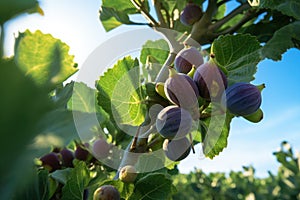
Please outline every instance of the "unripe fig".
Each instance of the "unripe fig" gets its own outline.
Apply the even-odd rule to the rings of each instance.
[[[65,148],[61,150],[60,153],[62,157],[62,164],[66,167],[73,167],[74,153],[68,149],[66,148]]]
[[[202,17],[203,13],[201,8],[197,5],[192,3],[188,3],[184,9],[182,11],[180,15],[180,19],[181,23],[188,26],[192,25]]]
[[[256,123],[260,122],[263,118],[263,111],[259,108],[257,111],[249,115],[243,116],[244,118],[251,122]]]
[[[162,136],[163,137],[168,139],[172,139],[176,138],[176,139],[184,137],[190,132],[192,125],[192,118],[189,112],[184,109],[174,105],[175,106],[170,106],[166,107],[162,110],[159,113],[156,120],[156,126],[157,130]]]
[[[133,183],[135,180],[137,176],[137,173],[135,167],[131,165],[127,165],[123,167],[122,167],[119,174],[119,179],[124,182],[129,183]]]
[[[225,75],[222,70],[219,69],[212,59],[209,60],[209,61],[205,63],[198,67],[194,75],[193,79],[195,82],[199,90],[199,95],[206,100],[211,101],[219,101],[221,98],[224,91],[227,87],[227,79]]]
[[[79,159],[77,160],[87,161],[89,157],[89,152],[81,145],[77,145],[76,147],[75,154],[75,158]]]
[[[198,103],[199,92],[197,87],[195,83],[188,75],[180,73],[178,73],[172,68],[170,68],[169,73],[170,73],[169,77],[166,81],[164,86],[164,90],[167,97],[171,102],[187,110],[192,113],[193,119],[198,118],[199,118]]]
[[[163,149],[165,153],[165,154],[170,160],[175,161],[180,161],[186,158],[189,154],[191,149],[191,145],[189,141],[186,137],[185,137],[178,140],[168,140],[166,139],[163,144]]]
[[[111,185],[104,185],[95,190],[95,191],[93,195],[93,200],[120,200],[120,194],[118,190],[113,186]]]
[[[236,83],[227,88],[222,98],[222,102],[223,106],[227,106],[227,108],[231,113],[236,115],[239,116],[244,116],[252,114],[258,110],[261,104],[262,99],[261,98],[261,93],[257,87],[256,86],[249,83]]]
[[[180,51],[175,58],[174,65],[174,66],[177,71],[178,72],[186,74],[189,73],[192,68],[192,66],[195,66],[197,69],[202,63],[203,65],[203,58],[199,51],[194,47],[188,47],[190,48],[185,48]]]
[[[157,83],[156,84],[155,89],[158,94],[162,97],[166,99],[167,99],[167,97],[164,91],[164,83],[163,82],[159,82]]]
[[[50,171],[48,172],[52,172],[56,170],[61,169],[61,166],[59,158],[57,154],[53,152],[52,152],[48,154],[47,154],[40,158],[41,162],[42,160],[42,165],[48,170]]]
[[[105,139],[99,138],[101,139],[99,139],[94,142],[92,151],[94,156],[98,159],[103,159],[108,157],[110,149],[110,145],[107,143]]]

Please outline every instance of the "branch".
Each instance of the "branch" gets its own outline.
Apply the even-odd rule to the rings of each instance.
[[[134,0],[131,0],[132,3],[136,8],[146,19],[150,24],[151,26],[155,27],[159,27],[159,23],[149,14],[150,13],[143,8],[145,7],[143,7]]]
[[[0,41],[0,60],[3,58],[4,54],[4,27],[2,23],[0,26],[1,30]]]
[[[243,4],[238,7],[231,12],[226,16],[220,20],[216,22],[212,25],[210,27],[213,31],[218,29],[223,25],[236,16],[246,10],[252,7],[247,3],[245,4]]]
[[[167,28],[168,26],[165,19],[164,19],[163,15],[161,11],[162,7],[161,2],[157,0],[153,0],[154,6],[158,19],[160,23],[160,26],[163,27]]]
[[[241,20],[233,26],[228,28],[228,29],[225,30],[220,33],[218,33],[218,35],[231,34],[235,32],[240,28],[246,23],[252,19],[256,17],[264,12],[265,12],[265,10],[261,10],[258,12],[254,12],[250,10],[249,10]]]
[[[223,0],[217,3],[217,7],[219,7],[224,4],[232,0]]]

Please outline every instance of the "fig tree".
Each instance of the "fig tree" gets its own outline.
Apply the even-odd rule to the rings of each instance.
[[[205,63],[198,67],[193,77],[193,79],[197,86],[199,91],[199,95],[206,100],[211,101],[219,101],[221,98],[224,91],[227,87],[227,79],[225,75],[222,70],[221,71],[211,58],[210,60],[209,60],[209,61]]]
[[[170,140],[166,139],[163,144],[163,149],[165,153],[165,154],[170,160],[175,161],[180,161],[186,158],[189,154],[191,150],[191,145],[189,141],[186,137],[185,137],[178,140]]]
[[[110,146],[106,141],[105,139],[100,138],[94,142],[92,151],[94,156],[98,159],[102,159],[106,158],[109,154]]]
[[[192,125],[192,117],[189,112],[184,109],[174,105],[175,106],[170,106],[166,107],[160,111],[157,117],[156,122],[156,126],[157,130],[161,135],[163,137],[168,139],[172,139],[176,138],[176,139],[184,137],[190,132]]]
[[[223,106],[226,106],[229,111],[233,114],[237,115],[238,116],[246,116],[252,114],[258,110],[261,104],[262,100],[260,91],[256,86],[249,83],[244,83],[240,82],[242,83],[236,83],[227,88],[222,98],[222,102]]]
[[[188,3],[185,8],[184,8],[180,14],[180,19],[181,23],[188,26],[192,25],[196,22],[202,17],[203,13],[201,8],[197,5],[193,3]]]
[[[119,192],[114,186],[110,185],[104,185],[96,189],[93,195],[93,200],[120,200],[120,194]]]
[[[175,58],[174,65],[175,68],[177,72],[183,73],[185,74],[189,73],[192,68],[192,66],[195,66],[197,69],[202,63],[203,65],[203,58],[199,51],[194,47],[188,47],[190,48],[185,48],[180,51]]]
[[[127,165],[123,167],[122,167],[119,174],[119,179],[124,182],[129,183],[133,183],[135,180],[137,176],[137,173],[135,167],[131,165]]]
[[[56,170],[61,169],[61,165],[60,160],[57,154],[53,152],[52,152],[48,154],[47,154],[40,158],[40,159],[42,162],[43,167],[44,167],[48,170],[50,171],[48,172],[52,172]]]

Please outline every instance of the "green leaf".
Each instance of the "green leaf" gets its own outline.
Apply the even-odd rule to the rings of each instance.
[[[76,162],[75,160],[74,164],[75,166],[70,173],[69,177],[67,181],[62,190],[62,200],[82,200],[83,198],[84,189],[88,186],[90,179],[89,171],[85,163],[86,162],[80,161]]]
[[[169,52],[169,48],[168,43],[163,39],[162,39],[154,41],[148,40],[142,47],[140,58],[140,62],[143,64],[146,64],[147,58],[149,56],[153,57],[158,63],[162,65],[164,63],[168,56]]]
[[[113,8],[102,6],[100,10],[100,19],[102,23],[102,24],[106,31],[109,31],[123,24],[131,24],[133,23],[129,20],[129,16],[123,11],[119,11]]]
[[[55,171],[50,174],[51,177],[55,180],[56,180],[62,184],[66,185],[65,184],[67,183],[68,177],[69,177],[72,170],[71,168],[65,168],[67,169],[57,170]]]
[[[112,120],[120,124],[139,125],[144,121],[146,109],[146,104],[143,103],[143,92],[140,83],[140,73],[139,64],[137,59],[134,60],[130,57],[125,57],[124,59],[120,60],[115,64],[113,68],[108,70],[97,82],[96,86],[98,91],[98,104],[110,115]]]
[[[19,37],[16,39],[15,46],[15,57],[14,59],[16,63],[26,76],[30,77],[34,80],[36,84],[52,89],[57,85],[60,84],[76,72],[78,70],[73,66],[76,66],[73,60],[74,56],[68,54],[69,50],[69,46],[59,40],[54,38],[49,34],[43,34],[40,30],[33,33],[27,30],[23,33],[19,33]]]
[[[0,3],[0,23],[1,25],[5,23],[4,22],[15,16],[24,12],[32,13],[34,12],[38,12],[43,15],[43,12],[39,6],[38,1],[34,0],[1,0]]]
[[[267,58],[269,58],[275,60],[281,60],[281,55],[285,52],[290,48],[295,47],[300,47],[300,21],[296,21],[276,31],[272,38],[270,39],[262,49],[262,55]]]
[[[102,3],[103,6],[113,8],[117,10],[124,11],[129,12],[127,13],[133,14],[138,12],[137,10],[131,2],[127,0],[113,0],[115,1],[107,0],[103,0]]]
[[[18,166],[30,167],[31,161],[34,157],[32,154],[24,159],[23,160],[26,147],[38,133],[36,130],[37,122],[51,107],[51,102],[49,101],[47,92],[37,87],[30,79],[25,77],[12,60],[0,60],[0,92],[1,96],[0,101],[0,108],[1,112],[0,117],[0,146],[2,150],[0,153],[1,158],[0,173],[1,181],[0,179],[0,184],[4,186],[0,190],[0,199],[9,199],[9,197],[14,190],[17,184],[21,182],[27,183],[21,175],[26,171]]]
[[[229,135],[230,125],[233,115],[227,113],[224,120],[224,116],[220,115],[221,116],[213,116],[209,119],[205,121],[205,123],[208,128],[207,133],[204,139],[203,144],[203,151],[206,157],[213,158],[221,152],[222,152],[225,147],[227,147],[227,140]]]
[[[267,8],[280,11],[281,12],[286,15],[291,16],[299,20],[300,18],[300,11],[299,13],[300,7],[300,2],[297,0],[283,0],[285,1],[279,0],[260,0],[260,7],[263,8]]]
[[[140,179],[139,179],[135,185],[135,189],[133,194],[131,195],[129,199],[132,200],[137,200],[135,199],[143,200],[164,199],[164,200],[171,199],[171,196],[174,191],[173,184],[172,186],[172,181],[167,175],[158,173],[151,173]]]
[[[261,59],[259,51],[262,48],[256,38],[248,34],[242,35],[244,34],[238,34],[236,35],[231,35],[221,36],[214,41],[212,45],[211,51],[215,56],[215,60],[218,66],[223,69],[227,72],[227,77],[229,85],[233,84],[237,82],[249,82],[253,80],[256,72],[256,66]]]

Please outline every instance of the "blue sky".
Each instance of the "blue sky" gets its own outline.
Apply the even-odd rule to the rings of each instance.
[[[258,124],[252,124],[240,118],[235,118],[232,125],[227,148],[217,157],[213,160],[205,159],[201,159],[199,154],[191,155],[180,164],[179,169],[185,173],[196,168],[202,169],[206,172],[221,171],[228,172],[231,170],[241,170],[243,166],[254,165],[257,176],[267,176],[267,169],[276,172],[278,165],[272,153],[278,149],[281,141],[285,140],[289,142],[295,149],[300,150],[300,94],[299,86],[300,74],[300,50],[292,49],[283,55],[282,61],[277,62],[266,60],[258,64],[258,70],[256,74],[256,79],[253,83],[257,84],[266,83],[266,89],[262,92],[263,98],[262,108],[265,114],[263,121]],[[13,55],[13,49],[14,35],[27,29],[33,31],[39,29],[45,33],[49,33],[67,43],[71,49],[70,53],[75,55],[75,61],[79,63],[79,67],[84,62],[87,57],[95,48],[109,39],[125,31],[137,28],[125,26],[112,31],[108,33],[105,32],[98,19],[98,11],[101,4],[101,1],[63,0],[53,0],[49,1],[41,1],[41,6],[45,13],[45,16],[40,16],[36,14],[29,15],[25,14],[6,24],[6,39],[5,43],[8,48],[5,55]]]

